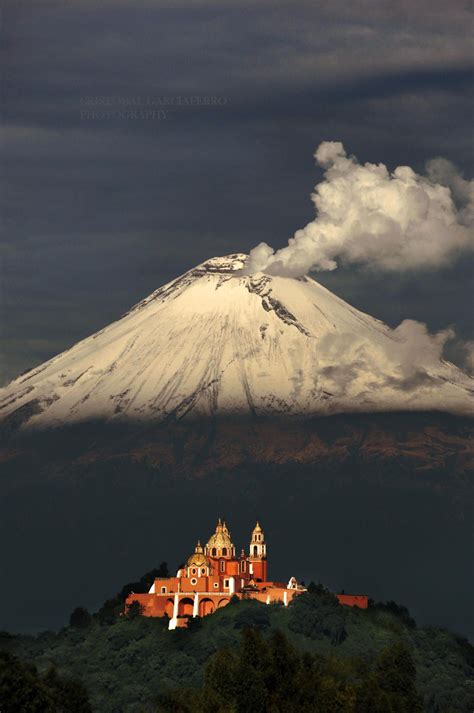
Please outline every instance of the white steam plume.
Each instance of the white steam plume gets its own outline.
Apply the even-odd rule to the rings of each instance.
[[[247,274],[263,271],[275,275],[298,277],[312,270],[320,271],[337,269],[339,260],[345,264],[361,264],[388,271],[442,267],[450,263],[460,251],[474,248],[474,181],[464,180],[450,161],[438,157],[427,164],[427,177],[418,175],[409,166],[399,166],[391,174],[384,164],[359,163],[355,157],[348,157],[341,142],[322,142],[314,155],[317,163],[325,169],[324,180],[316,186],[312,198],[316,208],[316,217],[289,240],[288,246],[275,252],[267,243],[261,243],[251,251],[245,270]]]

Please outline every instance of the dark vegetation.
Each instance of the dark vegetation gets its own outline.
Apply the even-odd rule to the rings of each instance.
[[[59,675],[53,665],[43,674],[39,674],[34,664],[22,662],[16,657],[4,651],[0,651],[0,710],[5,713],[92,713],[92,709],[87,691],[81,682],[75,679]]]
[[[237,652],[224,648],[212,656],[205,668],[203,684],[197,688],[184,688],[159,697],[157,711],[182,713],[222,713],[229,710],[238,713],[265,713],[269,711],[295,713],[375,713],[381,711],[407,713],[423,713],[422,699],[416,689],[416,670],[409,646],[401,641],[387,647],[370,665],[359,659],[344,660],[335,656],[327,656],[297,651],[282,632],[276,629],[266,638],[256,629],[245,629]]]
[[[155,573],[164,574],[167,565],[163,565],[125,587],[92,615],[81,606],[72,611],[69,626],[57,632],[44,632],[36,636],[0,635],[0,707],[2,711],[80,713],[91,710],[102,713],[285,713],[310,711],[332,713],[466,713],[474,708],[474,652],[467,640],[440,629],[418,628],[406,609],[392,602],[371,605],[368,610],[342,607],[330,592],[314,583],[288,607],[235,599],[226,607],[203,619],[191,619],[189,628],[168,632],[166,619],[144,618],[138,607],[121,616],[124,599],[129,592],[147,588]],[[8,702],[17,691],[23,707],[8,708]],[[86,688],[93,708],[88,707]]]

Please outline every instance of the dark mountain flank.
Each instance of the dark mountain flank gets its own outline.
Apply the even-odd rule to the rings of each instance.
[[[268,533],[272,577],[276,579],[290,571],[300,579],[325,581],[333,590],[357,591],[379,599],[394,598],[409,605],[421,622],[448,626],[462,633],[472,633],[471,610],[472,420],[439,413],[348,414],[307,420],[256,418],[204,419],[143,425],[93,422],[53,429],[3,434],[0,452],[2,466],[0,520],[2,557],[7,585],[1,592],[2,627],[26,630],[61,624],[75,602],[93,607],[124,579],[134,579],[165,545],[173,568],[177,567],[194,537],[219,514],[231,518],[236,535],[244,536],[249,519],[261,518]]]

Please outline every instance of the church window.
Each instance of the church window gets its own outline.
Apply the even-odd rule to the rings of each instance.
[[[195,578],[193,578],[189,581],[191,581],[191,585],[196,585],[197,583],[197,579]]]
[[[196,569],[194,568],[191,570],[192,574],[196,574]]]
[[[204,575],[205,575],[206,571],[204,567],[202,570],[201,568],[201,574]]]
[[[229,579],[225,579],[224,582],[224,587],[227,588],[229,587]]]
[[[225,564],[224,560],[221,560],[220,564],[220,568],[221,572],[224,572],[225,570]]]
[[[167,592],[167,590],[166,586],[162,586],[161,589],[161,593],[163,594]]]
[[[255,545],[254,544],[253,551],[254,556],[257,556],[258,552],[258,547]]]
[[[224,547],[222,550],[222,556],[227,556],[227,548]]]
[[[247,561],[243,560],[241,562],[241,572],[245,572],[246,570],[246,562]]]
[[[216,557],[217,551],[216,553],[216,548],[212,548],[211,555],[212,557]]]
[[[218,584],[216,581],[213,586],[217,589],[219,585]]]

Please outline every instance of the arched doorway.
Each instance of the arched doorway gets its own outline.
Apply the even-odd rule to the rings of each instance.
[[[230,600],[228,599],[221,599],[218,604],[218,608],[221,608],[225,606],[229,603]]]
[[[199,608],[199,614],[201,617],[206,616],[214,612],[215,607],[213,601],[209,598],[205,598],[200,601]]]
[[[164,613],[170,618],[172,618],[173,614],[174,606],[174,600],[170,598],[166,600],[165,608],[165,612]]]
[[[179,601],[179,606],[178,610],[179,612],[179,616],[193,616],[193,600],[189,598],[184,598]]]

